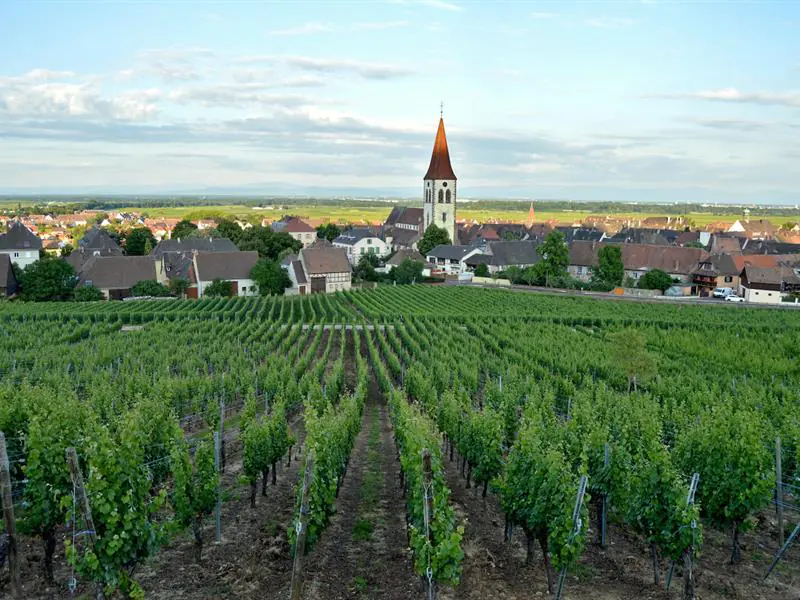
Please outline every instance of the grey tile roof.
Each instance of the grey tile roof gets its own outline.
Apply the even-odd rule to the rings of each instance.
[[[18,221],[11,221],[5,234],[0,235],[0,250],[40,250],[42,247],[42,241],[30,230],[25,225]]]
[[[388,231],[387,232],[387,237],[391,236],[393,245],[398,246],[410,246],[419,241],[421,236],[418,230],[412,230],[395,227]]]
[[[302,263],[298,260],[293,260],[290,266],[294,269],[295,278],[298,284],[306,284],[307,280],[305,272]]]
[[[387,266],[398,266],[407,258],[415,261],[424,262],[425,260],[423,256],[418,251],[411,249],[399,249],[389,260],[385,261]]]
[[[243,252],[236,251],[232,252],[201,252],[196,255],[197,269],[196,277],[201,281],[212,281],[216,279],[229,280],[250,279],[250,272],[258,261],[259,257],[257,251],[247,251]]]
[[[343,232],[333,240],[333,244],[353,245],[366,238],[380,238],[380,235],[373,231],[367,228],[354,228]]]
[[[10,256],[5,254],[0,254],[0,290],[6,295],[11,295],[16,291],[17,283],[13,270]]]
[[[226,238],[187,238],[183,239],[171,239],[163,240],[157,244],[152,253],[153,256],[160,256],[168,252],[190,252],[194,251],[203,252],[234,252],[238,250],[235,244],[230,240]]]
[[[415,225],[419,229],[421,229],[424,215],[422,208],[412,207],[394,207],[385,221],[386,226],[393,226],[398,224]]]
[[[344,249],[340,248],[320,246],[305,248],[300,251],[300,259],[304,266],[306,272],[309,276],[320,275],[331,273],[340,273],[351,272],[351,266]]]
[[[536,249],[540,243],[535,241],[498,241],[488,243],[487,252],[493,256],[492,265],[501,267],[519,265],[531,265],[541,260]]]
[[[476,249],[471,246],[439,245],[432,249],[427,254],[428,257],[434,257],[438,259],[446,259],[459,261],[468,253]]]
[[[156,261],[150,256],[112,256],[104,257],[100,256],[88,259],[82,268],[79,280],[80,285],[92,285],[100,289],[130,289],[137,283],[141,281],[157,280]]]
[[[110,255],[121,255],[123,252],[119,246],[104,229],[97,227],[93,227],[86,232],[82,239],[78,243],[78,248],[87,251],[100,251],[101,255],[105,256]],[[93,255],[93,252],[89,252],[89,256]]]

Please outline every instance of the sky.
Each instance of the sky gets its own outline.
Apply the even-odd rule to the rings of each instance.
[[[721,2],[648,0],[630,1],[552,2],[445,0],[210,2],[174,0],[82,1],[3,0],[0,4],[0,193],[198,193],[300,194],[422,197],[422,183],[442,106],[460,197],[689,202],[799,203],[800,199],[800,1]]]

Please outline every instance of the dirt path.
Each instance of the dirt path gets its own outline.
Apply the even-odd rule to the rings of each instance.
[[[309,555],[304,597],[310,600],[334,600],[350,598],[392,600],[404,598],[422,598],[423,591],[418,578],[413,574],[405,527],[405,506],[398,487],[400,466],[397,460],[386,406],[373,379],[370,387],[361,430],[355,444],[348,471],[337,501],[337,511],[319,543]]]

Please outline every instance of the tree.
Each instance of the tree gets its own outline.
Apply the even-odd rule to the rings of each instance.
[[[487,277],[490,275],[488,267],[486,264],[481,263],[476,266],[474,273],[475,276],[480,277]]]
[[[645,274],[639,281],[638,287],[642,289],[660,290],[662,293],[668,288],[672,286],[673,282],[672,278],[665,272],[659,269],[653,269]]]
[[[157,281],[149,280],[143,280],[135,284],[131,290],[133,296],[166,297],[171,296],[170,289]]]
[[[212,513],[216,505],[219,477],[214,464],[214,453],[212,445],[206,440],[200,442],[195,451],[193,459],[185,442],[181,440],[173,450],[171,460],[175,486],[171,498],[177,520],[183,527],[191,526],[195,539],[195,559],[197,563],[201,562],[203,543],[202,527],[204,518]]]
[[[798,223],[796,222],[790,221],[783,224],[782,229],[789,231],[793,229],[795,227],[797,227]]]
[[[376,271],[376,267],[380,264],[380,259],[374,254],[368,254],[370,253],[361,256],[354,270],[353,274],[354,278],[362,281],[373,282],[381,280],[381,275]]]
[[[72,266],[60,259],[49,257],[37,261],[25,268],[21,281],[22,287],[21,299],[31,301],[61,301],[71,299],[77,281],[77,277]]]
[[[612,353],[615,358],[614,362],[623,369],[628,379],[628,392],[637,391],[637,383],[655,374],[656,366],[654,359],[647,351],[644,337],[641,332],[635,329],[624,329],[609,336],[609,340],[612,345]]]
[[[204,289],[203,295],[211,297],[230,297],[232,294],[232,282],[219,279],[215,279],[209,286]]]
[[[435,225],[436,224],[431,224],[426,230],[418,243],[418,251],[425,257],[434,247],[441,245],[448,245],[452,243],[446,230]]]
[[[155,238],[150,230],[144,227],[139,227],[128,231],[125,235],[125,250],[127,255],[132,256],[143,256],[148,254],[147,249],[148,243],[151,250],[156,243]]]
[[[183,239],[191,237],[195,235],[198,229],[197,225],[188,220],[185,219],[178,222],[173,229],[171,235],[171,239]]]
[[[182,277],[177,277],[170,280],[169,284],[169,288],[172,293],[178,297],[182,298],[187,290],[190,286],[190,282],[186,278]]]
[[[598,266],[592,268],[592,278],[594,283],[604,283],[610,286],[617,286],[621,284],[624,276],[624,268],[620,246],[605,246],[598,252]]]
[[[237,244],[240,250],[245,251],[258,251],[260,258],[269,258],[273,260],[278,259],[282,251],[289,248],[294,252],[298,252],[303,246],[301,242],[293,238],[289,234],[284,232],[276,233],[270,229],[262,226],[256,226],[243,231]]]
[[[73,251],[74,251],[74,247],[70,244],[66,243],[60,250],[60,254],[61,258],[70,256]]]
[[[286,288],[291,287],[291,281],[287,272],[278,262],[270,259],[262,258],[256,264],[251,271],[250,276],[257,284],[260,295],[264,296],[269,295],[283,295]]]
[[[98,213],[95,217],[95,224],[99,225],[105,220],[109,219],[109,215],[106,213]]]
[[[570,261],[569,250],[566,244],[564,236],[560,231],[555,230],[548,234],[543,243],[537,247],[537,253],[541,256],[541,260],[535,264],[533,268],[536,276],[536,283],[550,286],[559,280],[567,277],[568,273],[567,269]]]
[[[425,265],[419,261],[414,261],[409,258],[405,258],[398,266],[393,269],[392,274],[395,281],[399,284],[410,284],[415,282],[420,283],[423,277],[422,272]]]
[[[238,246],[238,243],[243,233],[242,229],[238,224],[231,220],[227,219],[219,219],[216,226],[217,236],[228,239]]]
[[[324,239],[331,242],[337,237],[341,234],[341,229],[335,224],[330,222],[316,227],[318,239]]]
[[[691,248],[704,249],[705,247],[701,242],[697,241],[691,241],[693,242],[689,242],[683,247]]]
[[[74,290],[74,298],[77,302],[100,301],[104,300],[106,298],[99,289],[90,285],[84,285]]]

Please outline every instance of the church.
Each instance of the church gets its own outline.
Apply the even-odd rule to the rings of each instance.
[[[458,244],[456,220],[457,180],[451,164],[443,117],[440,116],[429,167],[423,179],[423,209],[410,207],[395,207],[384,224],[386,240],[393,250],[404,248],[414,248],[428,226],[434,224],[446,231],[452,243]]]

